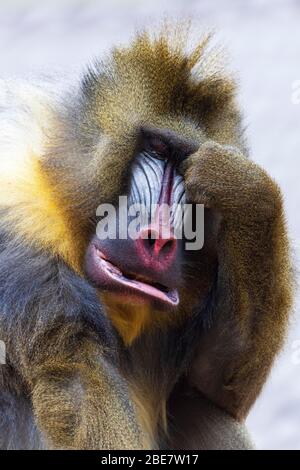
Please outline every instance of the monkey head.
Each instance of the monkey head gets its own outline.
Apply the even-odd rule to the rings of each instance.
[[[97,289],[115,324],[124,337],[123,327],[126,323],[131,341],[145,325],[164,324],[187,315],[205,302],[216,274],[217,259],[216,250],[216,214],[208,208],[204,208],[204,245],[197,249],[187,249],[186,236],[178,237],[176,231],[183,214],[175,208],[191,202],[188,218],[195,229],[197,206],[186,198],[184,176],[181,170],[182,163],[192,155],[206,139],[217,138],[219,142],[236,143],[239,114],[232,112],[234,89],[231,81],[222,75],[202,78],[197,83],[192,74],[193,67],[202,57],[206,39],[190,57],[180,48],[170,46],[170,39],[162,35],[158,40],[141,34],[129,49],[116,49],[107,64],[99,64],[85,76],[76,100],[71,99],[56,122],[57,133],[44,164],[44,168],[68,210],[71,232],[76,234],[77,266]],[[113,205],[113,214],[117,221],[114,237],[99,237],[99,227],[111,223],[104,208]],[[140,204],[152,217],[138,221],[134,237],[128,235],[134,221],[130,210]],[[126,196],[125,213],[120,206],[120,197]],[[171,208],[166,217],[165,207]]]
[[[90,279],[101,289],[112,292],[126,303],[137,304],[148,304],[160,310],[173,309],[178,307],[180,301],[178,289],[180,285],[183,254],[183,241],[175,235],[176,224],[180,226],[182,216],[179,204],[183,204],[185,197],[184,179],[177,171],[178,163],[189,155],[196,147],[195,143],[179,139],[173,132],[141,127],[136,154],[132,162],[129,182],[127,206],[123,215],[114,211],[112,216],[125,225],[114,227],[113,233],[115,240],[106,239],[102,240],[95,236],[89,246],[86,259],[86,272]],[[134,219],[129,215],[130,209],[139,209],[140,220],[133,226]],[[130,234],[130,228],[135,229]]]

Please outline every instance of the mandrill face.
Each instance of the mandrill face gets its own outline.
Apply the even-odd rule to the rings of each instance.
[[[99,64],[84,77],[77,100],[68,104],[60,119],[55,121],[56,133],[44,164],[44,172],[62,200],[68,219],[68,232],[71,236],[67,261],[96,288],[101,302],[120,331],[125,324],[128,331],[133,332],[149,324],[164,324],[189,315],[196,309],[202,308],[216,279],[218,268],[217,249],[218,215],[209,207],[198,208],[198,202],[186,192],[185,177],[185,163],[197,154],[206,141],[212,139],[234,144],[228,136],[237,124],[225,105],[232,95],[231,81],[203,78],[198,83],[190,77],[192,62],[187,61],[185,52],[166,47],[163,40],[158,46],[159,52],[148,43],[147,37],[141,36],[130,50],[118,50],[107,63]]]
[[[117,305],[119,309],[125,306],[140,312],[142,308],[153,312],[168,313],[180,310],[182,299],[189,294],[189,271],[199,272],[199,277],[193,282],[201,287],[202,277],[207,279],[207,272],[201,274],[201,259],[203,263],[210,251],[208,242],[208,250],[203,246],[204,236],[204,209],[196,209],[196,204],[188,203],[183,176],[180,172],[180,164],[198,149],[196,142],[182,137],[171,130],[141,127],[135,153],[131,162],[126,194],[119,197],[119,206],[106,204],[100,205],[97,211],[98,218],[97,233],[92,238],[87,249],[85,261],[85,271],[88,278],[104,296],[105,303]],[[210,231],[210,215],[206,212],[207,225]]]
[[[185,202],[185,190],[183,178],[178,173],[178,163],[185,158],[193,151],[192,143],[172,142],[170,133],[160,133],[142,130],[142,137],[139,150],[133,161],[129,183],[127,205],[123,216],[119,207],[116,213],[119,222],[118,229],[114,234],[116,239],[101,239],[95,236],[89,247],[87,255],[86,269],[89,276],[100,289],[108,291],[122,297],[123,301],[140,304],[145,303],[150,304],[159,309],[168,309],[177,307],[180,301],[178,289],[180,284],[181,262],[183,251],[183,242],[176,237],[176,228],[181,222],[179,205]],[[135,208],[138,212],[139,220],[133,216]]]

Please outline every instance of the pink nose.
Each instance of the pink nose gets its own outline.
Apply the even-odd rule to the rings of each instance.
[[[155,260],[159,260],[161,262],[170,262],[174,257],[176,253],[177,243],[176,239],[173,235],[169,234],[165,237],[166,236],[161,235],[157,229],[152,227],[148,227],[141,230],[139,234],[139,241],[145,253],[149,257]]]

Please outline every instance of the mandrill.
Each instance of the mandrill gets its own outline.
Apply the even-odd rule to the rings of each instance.
[[[204,38],[188,53],[184,35],[169,33],[150,34],[142,31],[128,47],[115,47],[108,59],[89,69],[78,83],[8,81],[1,82],[0,171],[0,338],[6,345],[6,364],[0,366],[0,447],[6,449],[249,449],[253,446],[243,422],[261,390],[284,339],[292,302],[293,280],[282,198],[279,188],[264,170],[249,159],[233,78],[226,74],[207,47],[208,38]],[[130,208],[139,206],[149,211],[155,206],[152,217],[133,217]],[[179,226],[191,226],[195,238],[175,235]],[[203,231],[202,241],[196,248],[197,234]],[[127,236],[134,221],[134,236]],[[100,236],[106,230],[116,236]],[[179,209],[187,206],[187,215]]]

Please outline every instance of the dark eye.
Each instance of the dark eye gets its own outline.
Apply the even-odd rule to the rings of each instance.
[[[149,139],[148,144],[148,148],[147,150],[154,156],[161,159],[165,159],[168,157],[169,151],[168,145],[165,143],[160,139],[157,137],[153,136]]]

